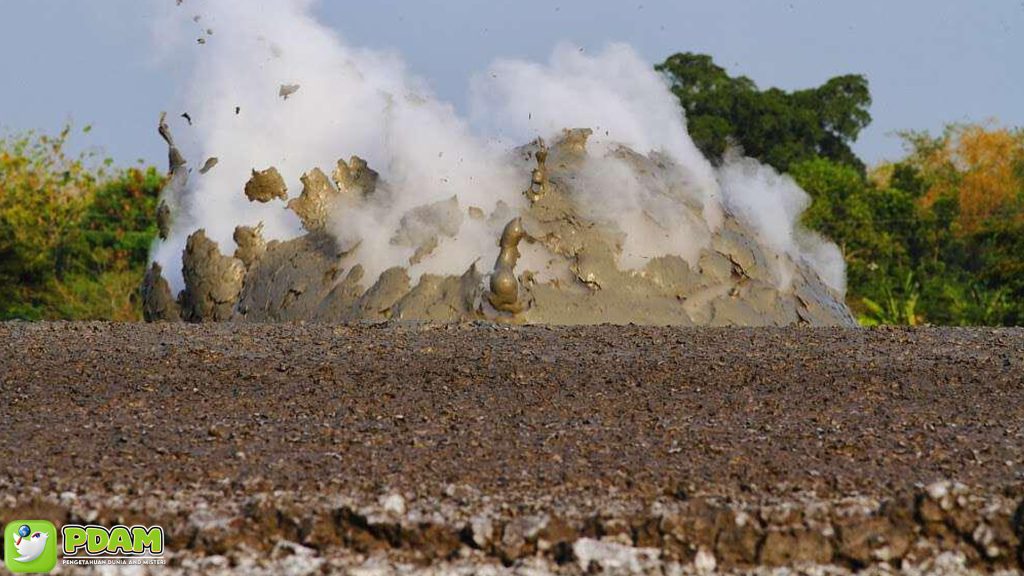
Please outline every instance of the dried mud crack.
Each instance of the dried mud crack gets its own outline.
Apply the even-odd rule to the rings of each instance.
[[[0,324],[0,523],[31,516],[66,522],[162,524],[168,532],[169,565],[152,573],[492,572],[624,573],[749,572],[780,566],[807,571],[894,570],[936,572],[1021,570],[1024,557],[1024,330],[677,329],[642,327],[509,327],[483,324],[432,326],[14,324]]]

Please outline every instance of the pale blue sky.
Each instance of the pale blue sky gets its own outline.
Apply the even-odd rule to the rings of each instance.
[[[498,56],[546,60],[554,45],[565,39],[593,50],[616,40],[630,43],[653,64],[678,51],[707,52],[734,74],[746,74],[763,87],[799,88],[817,85],[835,74],[867,74],[872,86],[874,123],[862,136],[855,149],[869,161],[898,156],[902,147],[892,131],[907,129],[940,129],[944,122],[996,118],[1007,124],[1024,127],[1024,0],[865,0],[843,2],[820,0],[630,0],[519,0],[513,3],[490,0],[322,0],[316,11],[351,44],[401,51],[413,72],[428,79],[438,96],[464,109],[468,79]],[[152,56],[151,23],[155,3],[175,0],[0,0],[0,46],[4,59],[0,89],[0,128],[56,130],[67,120],[95,126],[92,133],[78,140],[126,164],[140,158],[163,165],[166,152],[153,127],[161,109],[174,110],[175,82],[186,76],[186,70],[168,70]]]

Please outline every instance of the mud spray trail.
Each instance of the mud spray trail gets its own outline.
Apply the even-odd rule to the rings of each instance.
[[[10,324],[0,326],[0,416],[7,440],[0,448],[0,517],[43,516],[59,521],[160,523],[169,529],[173,565],[186,572],[232,567],[247,572],[338,568],[342,566],[517,570],[528,567],[570,573],[624,564],[657,573],[672,567],[736,569],[807,562],[853,568],[880,564],[950,569],[960,561],[978,570],[1021,566],[1024,443],[1024,330],[681,329],[624,327],[399,326]]]
[[[557,47],[546,64],[500,59],[472,80],[466,113],[433,96],[426,81],[412,76],[397,56],[353,46],[318,21],[309,1],[278,1],[252,11],[250,4],[234,0],[191,7],[167,3],[161,39],[190,73],[183,85],[189,123],[160,118],[159,131],[169,148],[169,176],[157,210],[160,233],[143,287],[145,316],[150,321],[489,321],[512,324],[767,325],[851,326],[856,323],[844,303],[845,271],[840,248],[799,224],[811,198],[790,178],[736,152],[713,166],[688,135],[682,109],[662,76],[631,47],[614,43],[592,54],[567,44]],[[196,18],[218,31],[199,46],[194,41]]]

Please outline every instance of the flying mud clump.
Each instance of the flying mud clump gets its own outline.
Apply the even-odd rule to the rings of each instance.
[[[391,266],[375,277],[368,276],[360,259],[361,240],[340,242],[332,224],[343,212],[386,200],[389,184],[359,157],[339,162],[330,177],[316,167],[301,177],[302,193],[289,200],[286,184],[276,169],[254,170],[243,191],[250,201],[282,203],[299,217],[306,233],[294,239],[265,241],[260,222],[239,222],[234,234],[235,250],[217,245],[201,228],[189,235],[182,257],[183,290],[174,297],[158,263],[148,271],[141,291],[147,321],[378,321],[458,322],[479,320],[520,324],[626,324],[704,326],[854,325],[854,320],[839,293],[824,282],[810,264],[758,241],[757,233],[727,208],[698,253],[687,258],[670,254],[648,258],[640,267],[622,265],[627,232],[589,204],[586,189],[594,166],[614,162],[628,167],[653,197],[665,197],[689,213],[691,221],[703,221],[700,204],[687,199],[685,180],[672,179],[677,170],[671,158],[654,152],[646,156],[620,144],[592,154],[587,145],[590,129],[566,130],[549,149],[541,139],[512,152],[526,177],[517,208],[499,199],[494,206],[464,206],[456,196],[407,210],[390,242],[411,251],[407,266]],[[498,256],[494,262],[477,260],[460,274],[417,273],[417,267],[430,262],[441,242],[456,242],[461,227],[468,221],[492,227]],[[185,187],[188,170],[163,123],[160,130],[170,148],[171,177],[167,187]],[[644,212],[647,224],[657,229],[660,214]],[[161,204],[161,220],[173,218],[167,204]]]

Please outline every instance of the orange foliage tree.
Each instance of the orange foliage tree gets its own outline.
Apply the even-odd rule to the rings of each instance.
[[[952,125],[941,136],[934,138],[921,134],[905,134],[914,151],[910,160],[926,178],[926,192],[921,200],[926,209],[943,199],[955,199],[959,208],[955,232],[959,235],[973,234],[993,223],[1019,222],[1024,216],[1024,131],[980,125]]]

